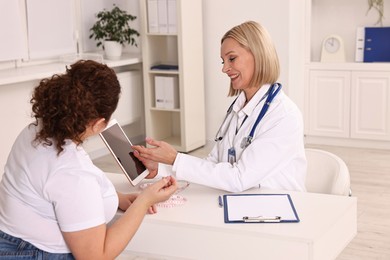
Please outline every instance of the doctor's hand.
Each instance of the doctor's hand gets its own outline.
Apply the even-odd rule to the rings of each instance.
[[[142,162],[144,166],[148,169],[149,173],[145,178],[147,179],[151,179],[155,177],[157,175],[158,171],[158,162],[156,162],[152,160],[147,159],[141,156],[138,150],[135,150],[144,147],[142,146],[132,146],[132,147],[134,150],[133,155],[137,158]]]
[[[140,146],[133,146],[133,149],[139,152],[140,160],[143,161],[141,158],[147,159],[153,161],[170,165],[174,165],[173,164],[176,158],[178,152],[170,145],[167,143],[163,141],[157,141],[151,138],[146,138],[146,143],[154,147],[148,148]]]

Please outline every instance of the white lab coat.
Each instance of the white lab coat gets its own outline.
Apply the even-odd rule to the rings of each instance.
[[[285,94],[282,90],[276,95],[267,112],[257,127],[251,144],[243,150],[240,145],[243,139],[248,136],[263,106],[265,99],[261,100],[271,85],[263,85],[244,108],[245,96],[243,92],[238,96],[231,114],[227,117],[217,137],[223,136],[222,140],[217,142],[208,157],[203,159],[179,152],[172,168],[159,163],[159,177],[172,174],[179,180],[184,180],[232,192],[238,192],[259,186],[274,189],[305,191],[306,161],[303,137],[303,121],[301,113],[297,107]],[[236,153],[236,161],[233,165],[228,162],[228,149],[234,146]],[[248,117],[239,129],[236,136],[236,126],[240,124],[246,114]]]

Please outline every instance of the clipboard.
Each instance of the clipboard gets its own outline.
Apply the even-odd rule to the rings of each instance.
[[[223,195],[224,217],[225,223],[287,223],[300,222],[299,218],[293,203],[289,194],[229,194]]]

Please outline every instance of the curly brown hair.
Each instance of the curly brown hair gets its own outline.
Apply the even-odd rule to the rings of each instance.
[[[34,90],[30,103],[32,104],[32,113],[35,120],[35,125],[40,125],[39,131],[36,136],[35,140],[48,146],[55,145],[59,155],[63,150],[66,138],[72,140],[78,144],[82,144],[82,135],[90,123],[99,118],[103,118],[108,122],[116,108],[118,103],[120,92],[120,84],[114,71],[106,65],[90,60],[81,60],[66,68],[66,74],[56,74],[49,78],[41,80],[39,84]]]

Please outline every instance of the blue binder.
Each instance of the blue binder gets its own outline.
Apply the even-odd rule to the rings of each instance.
[[[363,62],[390,62],[390,27],[366,27],[365,30],[364,51]]]

